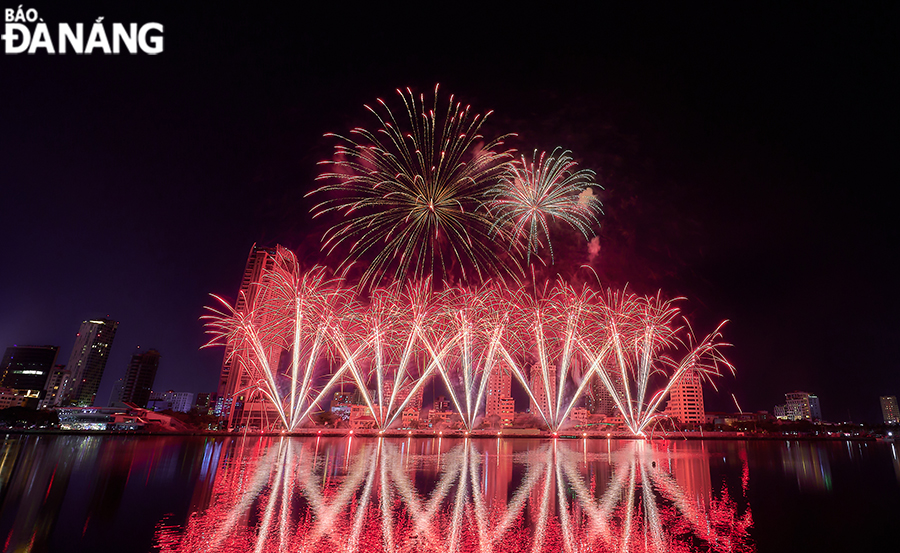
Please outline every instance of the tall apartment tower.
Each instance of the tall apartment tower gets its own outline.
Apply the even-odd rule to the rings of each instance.
[[[540,363],[532,365],[530,377],[531,378],[530,385],[534,397],[530,400],[530,413],[534,416],[540,418],[540,412],[543,412],[545,417],[550,418],[550,404],[555,405],[557,390],[556,365],[552,364],[548,366],[549,383],[549,391],[550,397],[548,401],[547,388],[544,381],[543,372]]]
[[[619,414],[619,409],[614,398],[612,393],[604,382],[600,375],[595,373],[590,376],[591,380],[587,389],[587,407],[591,413],[612,416]],[[607,360],[604,367],[608,380],[616,394],[620,398],[625,398],[624,385],[621,373],[617,370],[615,361]]]
[[[230,342],[226,344],[217,392],[217,402],[213,413],[221,418],[228,419],[229,428],[243,416],[246,394],[241,393],[249,383],[249,376],[237,357],[233,357],[235,346]],[[259,283],[263,283],[267,274],[274,267],[276,256],[276,249],[263,247],[254,244],[250,251],[234,306],[235,311],[243,311],[254,304],[260,291]]]
[[[45,393],[44,397],[39,403],[39,409],[44,409],[59,406],[63,398],[63,395],[69,384],[71,377],[71,373],[67,370],[65,365],[58,365],[53,367],[45,385]]]
[[[119,322],[105,319],[85,321],[81,324],[73,349],[66,367],[70,371],[71,376],[66,394],[66,398],[78,406],[92,406],[108,360],[112,344]]]
[[[701,424],[705,422],[705,413],[700,375],[695,371],[686,371],[675,383],[670,390],[669,399],[665,412],[667,416],[677,419],[684,424]]]
[[[884,423],[887,424],[900,424],[900,410],[898,410],[898,404],[896,396],[881,396],[880,401]]]
[[[485,416],[490,417],[494,415],[498,416],[502,425],[507,426],[511,425],[515,414],[514,399],[511,394],[511,390],[512,376],[511,371],[505,363],[499,363],[492,370],[488,379]]]
[[[133,354],[124,380],[121,395],[121,402],[134,404],[142,408],[146,408],[151,394],[160,359],[160,353],[153,348],[144,352],[139,351]]]
[[[39,398],[45,387],[55,362],[59,348],[55,346],[13,346],[6,349],[0,365],[0,383],[4,387],[16,390],[19,394],[32,398]]]

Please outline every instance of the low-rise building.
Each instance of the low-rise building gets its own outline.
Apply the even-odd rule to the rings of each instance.
[[[32,398],[16,390],[8,388],[0,388],[0,409],[5,409],[13,407],[26,407]]]
[[[774,406],[774,416],[779,419],[797,421],[801,420],[814,421],[822,421],[822,415],[819,399],[815,394],[799,391],[788,393],[785,394],[786,404]]]

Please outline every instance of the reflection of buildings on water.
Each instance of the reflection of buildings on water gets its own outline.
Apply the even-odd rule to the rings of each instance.
[[[827,453],[818,442],[802,441],[784,443],[781,453],[781,457],[785,474],[795,476],[799,489],[809,489],[830,490],[832,486],[831,469]],[[847,442],[849,448],[851,442]]]
[[[489,502],[505,509],[507,505],[513,474],[513,456],[511,443],[507,440],[497,439],[496,444],[496,449],[492,448],[490,452],[486,451],[482,454],[482,480],[483,486],[481,491]]]
[[[696,453],[696,446],[689,448],[685,442],[673,441],[666,452],[665,461],[660,459],[659,463],[668,462],[668,472],[674,475],[676,481],[686,497],[708,508],[712,495],[712,487],[710,475],[709,455],[704,451]]]
[[[189,507],[186,495],[180,508],[154,501],[154,495],[170,493],[196,483],[195,493],[203,489],[203,482],[211,480],[210,466],[216,451],[214,439],[176,437],[54,436],[8,436],[0,445],[0,531],[6,551],[110,551],[110,536],[128,536],[131,550],[150,550],[153,534],[144,525],[147,516],[160,521],[168,512],[174,517],[185,516]]]
[[[228,550],[291,551],[602,551],[752,551],[748,530],[753,522],[743,489],[712,489],[708,453],[697,443],[564,441],[519,443],[510,440],[332,439],[274,439],[233,440],[222,447],[208,497],[208,505],[185,521],[184,526],[161,529],[157,537],[161,551]]]
[[[96,461],[99,438],[87,438],[63,437],[61,442],[36,438],[4,441],[0,453],[0,487],[3,491],[1,511],[6,515],[11,512],[15,513],[11,522],[4,515],[2,532],[5,537],[5,549],[9,551],[47,550],[50,533],[59,515],[67,491],[74,466],[79,462],[92,464]],[[41,462],[47,458],[55,459],[53,463]]]

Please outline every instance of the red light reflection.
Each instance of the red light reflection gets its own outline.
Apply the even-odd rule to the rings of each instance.
[[[666,444],[631,441],[612,451],[604,445],[591,453],[579,442],[550,442],[529,451],[513,452],[508,445],[494,449],[465,439],[455,442],[446,453],[438,449],[438,440],[417,442],[411,450],[405,441],[353,440],[352,447],[337,441],[318,449],[311,440],[285,439],[259,444],[258,454],[221,456],[207,508],[194,513],[183,527],[159,526],[156,542],[162,552],[216,551],[343,552],[441,551],[480,552],[705,551],[738,552],[755,550],[749,534],[753,519],[746,497],[746,482],[737,490],[711,488],[708,455]]]

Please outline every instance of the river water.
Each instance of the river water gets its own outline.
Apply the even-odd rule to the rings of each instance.
[[[0,535],[4,551],[127,552],[261,551],[296,552],[460,551],[464,552],[613,551],[821,551],[878,550],[895,539],[900,512],[900,465],[896,444],[857,441],[581,440],[397,438],[157,437],[9,435],[0,443]]]

